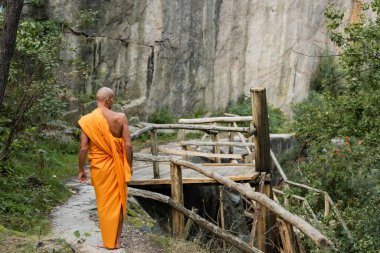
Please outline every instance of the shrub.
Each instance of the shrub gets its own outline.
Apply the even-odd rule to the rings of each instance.
[[[285,116],[279,108],[275,108],[274,106],[269,105],[268,108],[269,125],[269,129],[270,133],[281,133],[288,132],[286,118]],[[243,95],[239,97],[236,103],[230,102],[226,110],[229,113],[238,115],[243,116],[250,116],[252,115],[252,111],[251,98]]]
[[[168,107],[162,107],[158,111],[154,113],[150,116],[148,121],[152,123],[161,124],[168,124],[173,123],[175,122],[175,118],[174,116]]]

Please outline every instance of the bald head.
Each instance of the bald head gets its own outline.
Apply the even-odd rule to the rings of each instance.
[[[113,90],[107,87],[103,87],[99,89],[96,94],[96,98],[98,102],[103,102],[107,100],[109,98],[113,98],[115,95]]]

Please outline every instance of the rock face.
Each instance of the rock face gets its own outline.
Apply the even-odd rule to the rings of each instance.
[[[93,94],[99,86],[104,85],[115,89],[123,111],[132,116],[139,115],[144,120],[146,115],[153,113],[163,106],[167,106],[177,115],[194,111],[201,108],[214,111],[224,109],[230,101],[234,101],[243,94],[248,94],[251,87],[262,86],[267,88],[267,96],[270,103],[288,112],[290,103],[300,101],[306,97],[311,81],[319,63],[319,58],[314,56],[323,54],[327,50],[337,51],[329,41],[326,31],[326,21],[323,14],[328,5],[328,0],[313,1],[309,0],[273,1],[245,0],[238,1],[206,0],[99,0],[92,1],[79,0],[48,0],[47,13],[50,18],[56,18],[73,23],[80,23],[80,12],[85,13],[89,10],[98,12],[94,23],[86,26],[74,25],[65,32],[66,40],[74,47],[79,48],[74,52],[65,52],[68,57],[76,56],[83,58],[89,68],[89,79],[78,78],[67,83],[74,90]],[[346,17],[350,18],[355,0],[336,0],[335,3],[345,11]]]

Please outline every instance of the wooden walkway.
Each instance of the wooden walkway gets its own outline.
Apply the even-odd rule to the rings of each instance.
[[[135,170],[133,175],[132,180],[128,185],[152,185],[171,184],[170,171],[170,163],[160,163],[160,179],[153,179],[153,172],[152,163],[139,161],[135,166]],[[204,166],[210,172],[215,172],[234,181],[250,181],[256,179],[259,175],[259,173],[255,171],[255,167],[254,164],[212,164],[199,164]],[[210,184],[217,183],[215,180],[205,176],[193,170],[183,168],[182,174],[183,184],[195,184],[193,183],[202,184]]]

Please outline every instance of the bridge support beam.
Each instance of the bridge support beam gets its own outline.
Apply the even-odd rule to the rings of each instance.
[[[271,163],[270,156],[270,148],[269,127],[267,103],[266,96],[266,92],[265,88],[251,88],[252,114],[252,123],[256,129],[255,140],[255,163],[256,171],[263,173],[270,174]],[[259,211],[256,232],[256,240],[258,249],[264,252],[274,252],[275,248],[275,238],[273,229],[274,227],[274,216],[268,209],[262,206],[256,211]],[[269,182],[264,182],[263,193],[272,199],[273,199],[273,195],[271,186]]]

